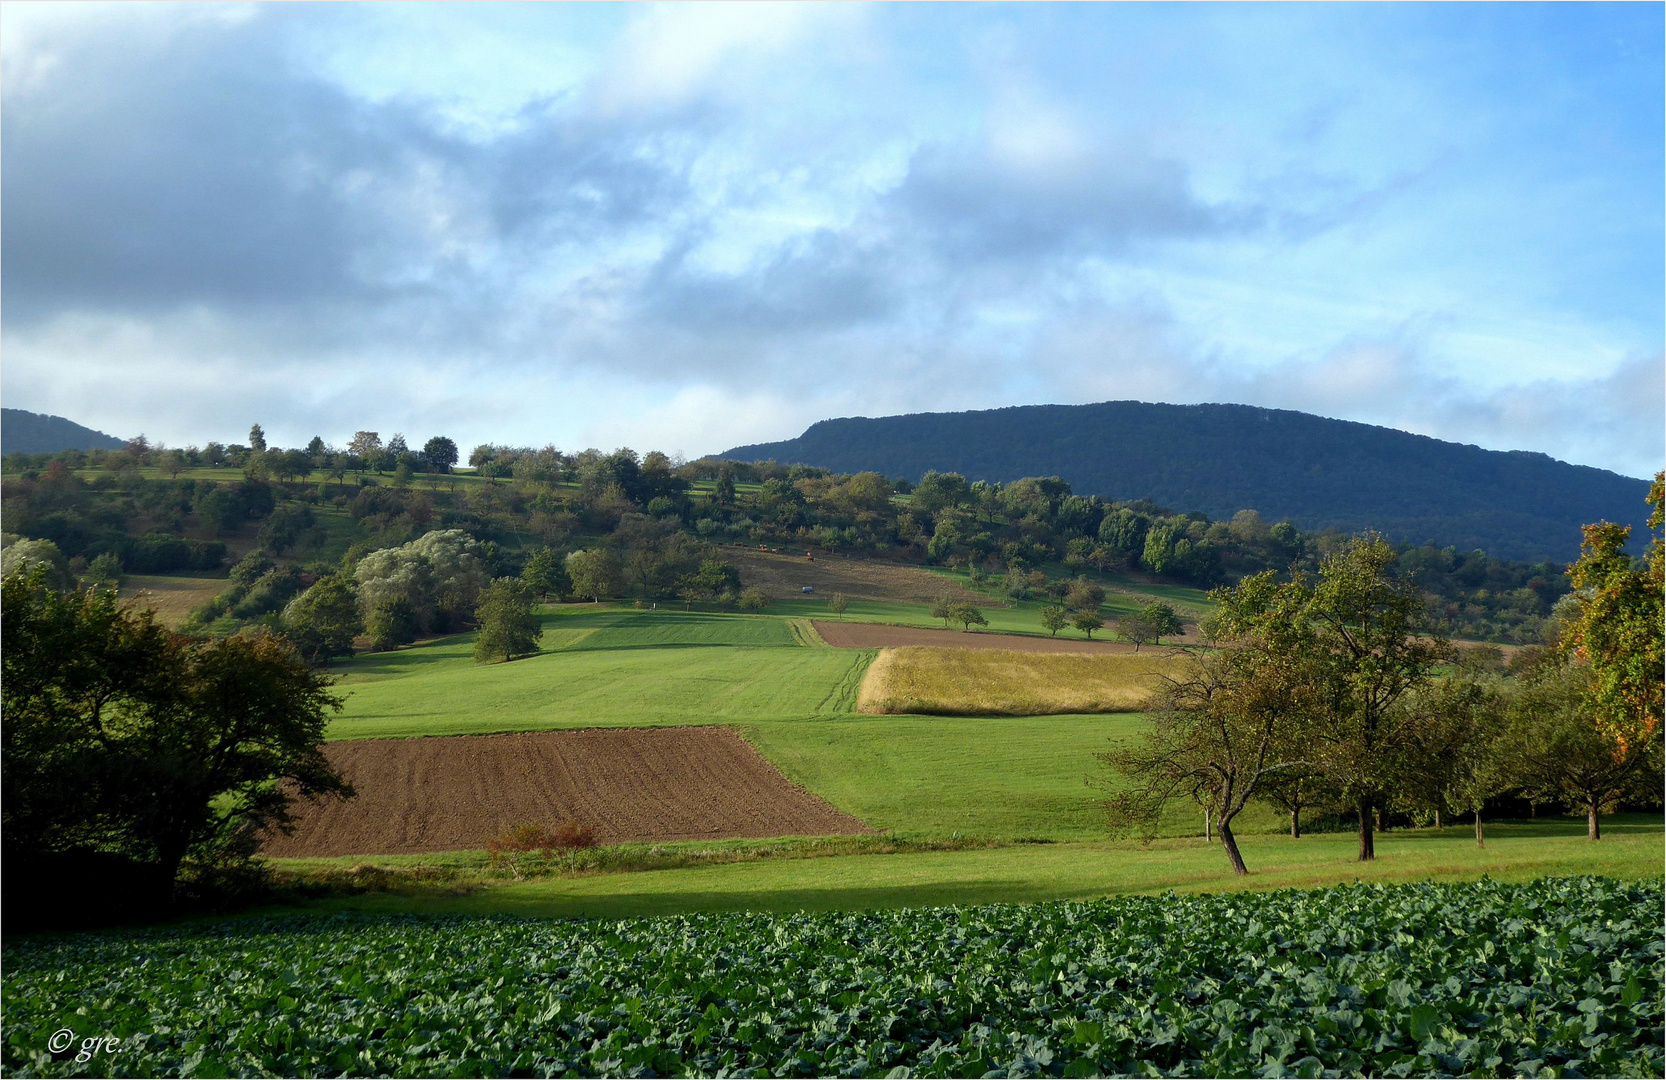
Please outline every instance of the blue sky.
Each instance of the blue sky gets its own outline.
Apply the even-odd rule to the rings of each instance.
[[[258,419],[279,444],[366,429],[487,441],[703,452],[792,435],[821,417],[1107,400],[1236,401],[1303,410],[1648,475],[1666,458],[1663,376],[1663,6],[1531,5],[89,5],[6,3],[0,10],[0,280],[4,402],[175,443],[240,437]]]

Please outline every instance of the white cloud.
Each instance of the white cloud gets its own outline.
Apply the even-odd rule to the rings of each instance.
[[[644,9],[623,31],[608,64],[597,76],[591,89],[596,105],[606,114],[639,109],[682,105],[720,83],[732,85],[740,76],[814,39],[820,46],[848,31],[865,16],[859,4],[714,2],[655,4]]]

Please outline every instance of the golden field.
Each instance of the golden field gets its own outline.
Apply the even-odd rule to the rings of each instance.
[[[1160,682],[1160,675],[1176,671],[1184,656],[1158,651],[1140,654],[1047,653],[976,649],[912,646],[883,649],[870,666],[859,690],[858,710],[878,714],[997,715],[1019,716],[1139,711]]]

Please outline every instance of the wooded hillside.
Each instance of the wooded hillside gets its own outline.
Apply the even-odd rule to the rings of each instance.
[[[1283,410],[1220,404],[1186,406],[1120,401],[1076,406],[1026,406],[983,411],[824,420],[794,440],[737,447],[721,456],[744,461],[772,459],[850,473],[868,470],[916,481],[929,470],[960,473],[969,479],[1006,482],[1023,477],[1059,476],[1077,492],[1119,500],[1145,498],[1223,518],[1250,507],[1269,521],[1288,519],[1304,530],[1375,528],[1393,539],[1525,560],[1577,558],[1581,524],[1604,519],[1634,526],[1634,536],[1644,536],[1645,481],[1532,453],[1491,451],[1386,428]]]

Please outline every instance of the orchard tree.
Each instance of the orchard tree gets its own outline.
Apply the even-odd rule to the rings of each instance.
[[[1055,604],[1044,607],[1040,614],[1041,624],[1050,631],[1050,636],[1056,637],[1058,631],[1068,625],[1069,617],[1064,607]]]
[[[1415,718],[1399,706],[1403,696],[1428,684],[1437,665],[1453,653],[1447,640],[1431,634],[1425,620],[1424,600],[1413,582],[1392,574],[1399,556],[1381,536],[1371,533],[1352,539],[1322,561],[1318,580],[1310,586],[1303,577],[1290,584],[1305,593],[1305,615],[1312,625],[1311,658],[1327,720],[1313,729],[1326,774],[1354,806],[1358,819],[1360,861],[1374,860],[1374,818],[1396,781],[1394,764],[1415,731]]]
[[[452,439],[442,436],[436,436],[429,439],[423,447],[422,454],[427,463],[429,471],[440,473],[450,473],[460,457],[458,447]]]
[[[575,595],[588,595],[598,604],[602,597],[614,595],[619,589],[620,571],[618,562],[611,552],[604,548],[592,548],[573,552],[567,556],[565,564]]]
[[[1142,611],[1119,617],[1116,621],[1115,628],[1118,638],[1134,645],[1136,653],[1142,645],[1154,641],[1157,635],[1149,618]]]
[[[1531,797],[1559,803],[1586,816],[1590,841],[1601,838],[1600,814],[1627,799],[1658,799],[1662,784],[1662,757],[1659,739],[1635,738],[1619,744],[1598,721],[1602,703],[1591,669],[1570,657],[1555,657],[1523,676],[1526,686],[1510,700],[1510,740],[1520,761],[1522,786]]]
[[[1141,615],[1150,629],[1153,642],[1160,645],[1162,637],[1180,634],[1183,630],[1183,623],[1171,605],[1163,602],[1154,602],[1141,609]]]
[[[480,663],[507,661],[537,652],[543,629],[533,609],[533,597],[530,589],[517,579],[504,577],[494,580],[480,595],[480,602],[475,614],[479,627],[474,654],[475,660]]]
[[[1631,527],[1604,522],[1585,526],[1581,558],[1567,571],[1574,586],[1578,615],[1564,631],[1561,642],[1579,662],[1589,667],[1593,720],[1624,753],[1633,743],[1661,741],[1663,686],[1662,656],[1666,651],[1663,598],[1666,588],[1666,551],[1662,542],[1664,474],[1657,473],[1649,493],[1651,538],[1645,559],[1634,559],[1624,551]]]
[[[1072,620],[1072,625],[1079,631],[1083,632],[1087,638],[1091,641],[1093,633],[1104,626],[1104,619],[1094,611],[1084,611],[1077,614]]]
[[[954,603],[948,592],[942,592],[933,602],[930,613],[932,617],[942,619],[946,629],[950,622],[954,616]]]
[[[1293,781],[1312,772],[1309,733],[1322,709],[1311,667],[1314,632],[1306,617],[1306,593],[1299,584],[1278,584],[1271,572],[1250,576],[1233,589],[1217,593],[1215,635],[1224,647],[1209,656],[1191,658],[1180,675],[1166,678],[1150,725],[1140,740],[1099,755],[1101,762],[1131,785],[1114,786],[1106,803],[1114,828],[1136,828],[1153,836],[1164,806],[1177,799],[1196,802],[1207,810],[1235,875],[1247,873],[1231,824],[1244,808],[1281,781]]]
[[[828,610],[833,614],[841,618],[849,608],[849,599],[842,594],[838,593],[834,593],[828,600]]]
[[[559,597],[566,592],[569,584],[568,576],[562,561],[555,551],[547,547],[538,549],[528,560],[522,572],[522,581],[541,599],[553,595]]]
[[[964,603],[951,605],[951,619],[961,624],[964,632],[968,632],[972,626],[987,626],[987,620],[980,609],[972,604]]]

